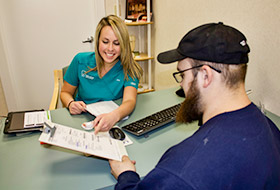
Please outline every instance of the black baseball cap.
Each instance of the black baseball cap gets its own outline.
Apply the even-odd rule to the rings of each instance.
[[[230,26],[225,25],[221,22],[217,23],[211,23],[202,25],[195,28],[187,33],[182,39],[179,44],[177,48],[175,49],[160,53],[156,59],[161,63],[170,63],[174,62],[179,61],[188,57],[198,60],[218,63],[231,64],[239,64],[248,63],[248,54],[250,51],[246,38],[241,32],[234,28]]]

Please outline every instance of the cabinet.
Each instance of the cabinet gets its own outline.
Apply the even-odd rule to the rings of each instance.
[[[152,87],[152,62],[154,58],[152,55],[151,48],[151,27],[153,23],[152,21],[151,23],[151,15],[149,14],[151,9],[150,5],[150,0],[146,0],[147,20],[148,21],[140,21],[126,22],[126,24],[128,28],[129,33],[131,33],[131,28],[135,28],[135,26],[138,30],[137,35],[135,35],[135,40],[139,46],[134,49],[138,49],[137,54],[134,51],[134,58],[142,67],[144,72],[143,75],[142,79],[139,84],[139,86],[138,93],[142,93],[154,91]],[[120,15],[119,10],[119,6],[117,6],[116,14],[119,16]],[[119,5],[119,0],[116,0],[116,4]]]

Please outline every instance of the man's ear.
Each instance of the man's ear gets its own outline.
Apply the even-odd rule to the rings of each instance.
[[[202,72],[203,88],[207,88],[211,83],[213,80],[213,71],[209,66],[205,65],[203,67],[202,65],[201,72]]]

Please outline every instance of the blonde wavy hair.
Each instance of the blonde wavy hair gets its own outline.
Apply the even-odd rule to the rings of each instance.
[[[124,75],[127,80],[129,75],[132,79],[136,78],[140,80],[141,77],[143,73],[143,71],[140,65],[133,59],[129,38],[129,34],[127,28],[127,27],[122,19],[115,15],[110,15],[102,18],[97,26],[95,34],[95,47],[96,63],[96,67],[89,70],[88,72],[92,71],[93,70],[97,70],[100,77],[101,75],[101,71],[104,66],[104,61],[100,54],[99,49],[98,51],[99,44],[99,40],[102,29],[106,26],[110,26],[113,29],[114,33],[118,39],[120,46],[121,49],[120,60],[123,67]]]

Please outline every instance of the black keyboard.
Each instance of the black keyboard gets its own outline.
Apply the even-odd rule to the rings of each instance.
[[[171,122],[174,122],[175,120],[176,115],[181,105],[181,103],[173,106],[160,111],[148,116],[144,118],[129,124],[122,127],[123,130],[138,136],[145,134],[155,129],[167,124]]]

